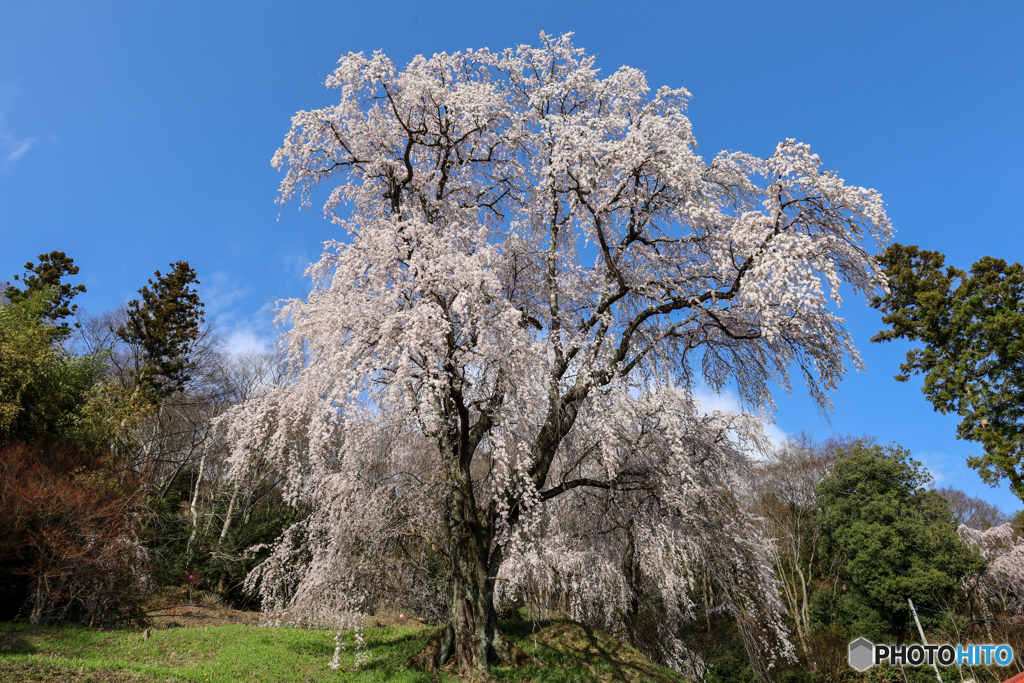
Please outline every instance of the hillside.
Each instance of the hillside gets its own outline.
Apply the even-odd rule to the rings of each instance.
[[[334,651],[333,635],[319,630],[272,629],[240,624],[152,629],[147,640],[140,629],[95,630],[60,627],[43,628],[19,624],[0,624],[0,680],[91,683],[157,683],[188,681],[198,683],[350,681],[357,682],[431,680],[423,671],[406,668],[405,664],[434,633],[435,629],[412,626],[389,626],[370,628],[364,632],[371,659],[356,669],[352,655],[353,640],[349,634],[338,671],[328,668]],[[503,623],[504,632],[540,661],[516,670],[496,668],[493,676],[500,681],[605,683],[615,681],[667,683],[683,683],[682,678],[648,661],[633,648],[599,631],[570,622],[519,622]],[[450,672],[441,670],[438,681],[455,681]]]

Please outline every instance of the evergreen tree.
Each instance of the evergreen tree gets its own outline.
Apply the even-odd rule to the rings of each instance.
[[[79,267],[73,265],[73,259],[60,251],[54,251],[47,254],[39,254],[39,264],[34,264],[30,261],[24,265],[25,272],[23,276],[14,275],[14,279],[23,283],[24,289],[9,283],[3,293],[10,303],[24,302],[35,293],[50,289],[51,293],[45,300],[45,309],[42,313],[43,319],[56,327],[58,336],[66,336],[71,330],[67,322],[60,322],[75,313],[78,307],[70,302],[78,294],[86,292],[85,286],[80,284],[74,286],[63,281],[65,277],[79,274]]]
[[[166,275],[155,272],[156,280],[150,279],[149,284],[138,291],[142,298],[130,301],[127,311],[127,322],[116,332],[123,341],[141,347],[144,364],[135,371],[137,386],[143,389],[155,403],[180,390],[191,378],[197,364],[191,356],[194,344],[200,338],[200,326],[204,321],[203,304],[193,286],[199,284],[194,271],[185,260],[171,264],[172,270]]]
[[[924,374],[923,393],[937,411],[961,416],[957,437],[982,444],[985,453],[967,460],[991,486],[1006,478],[1013,493],[1024,501],[1024,353],[1024,265],[986,256],[974,264],[969,273],[951,266],[944,268],[944,254],[894,243],[879,259],[890,281],[890,294],[873,299],[872,305],[884,313],[883,322],[890,327],[873,337],[874,343],[902,339],[924,343],[922,348],[910,349],[896,379],[906,382],[912,374]]]
[[[817,486],[818,519],[825,547],[843,560],[842,578],[847,590],[835,595],[826,589],[817,596],[818,622],[838,621],[856,635],[901,637],[909,635],[913,623],[907,602],[908,597],[920,604],[942,604],[961,595],[963,578],[984,569],[983,559],[959,540],[948,505],[939,493],[923,489],[932,477],[901,447],[866,446],[862,443],[852,448],[835,463],[833,473]],[[833,611],[829,618],[820,612]]]

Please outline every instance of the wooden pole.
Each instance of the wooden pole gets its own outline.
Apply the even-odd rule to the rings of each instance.
[[[911,599],[908,597],[908,603],[913,615],[921,638],[924,645],[928,644],[917,614],[916,609]],[[939,683],[942,683],[942,679],[938,669],[937,664],[933,658],[932,664],[938,678]]]

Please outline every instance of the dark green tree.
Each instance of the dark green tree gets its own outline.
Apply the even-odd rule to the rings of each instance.
[[[947,503],[938,493],[922,488],[931,478],[919,463],[909,458],[909,451],[898,446],[868,446],[862,443],[853,447],[835,462],[833,473],[817,486],[818,522],[825,548],[841,560],[844,591],[837,593],[825,589],[817,598],[818,622],[837,621],[852,633],[868,636],[904,638],[911,635],[912,620],[906,598],[925,605],[947,604],[961,596],[963,578],[983,569],[983,559],[959,540]],[[828,617],[820,613],[827,610],[833,613]]]
[[[951,266],[944,268],[944,254],[894,243],[879,259],[890,281],[890,294],[873,299],[872,306],[884,313],[883,323],[890,327],[872,338],[873,343],[901,339],[924,344],[909,351],[896,379],[906,382],[912,374],[924,374],[923,393],[938,412],[959,414],[958,438],[982,444],[983,455],[969,457],[968,462],[990,486],[1006,478],[1013,493],[1024,501],[1024,273],[1024,266],[987,256],[974,263],[969,273]]]
[[[34,264],[30,261],[24,265],[25,272],[23,276],[14,275],[15,282],[20,280],[24,287],[20,288],[10,283],[3,293],[11,303],[24,302],[35,293],[50,289],[43,317],[48,323],[55,326],[59,336],[66,336],[70,331],[70,326],[62,320],[72,315],[78,307],[70,302],[78,294],[86,292],[86,286],[79,284],[74,286],[63,281],[67,276],[77,275],[80,267],[74,266],[73,259],[60,251],[54,251],[47,254],[39,254],[39,264]]]
[[[157,402],[182,389],[191,378],[196,366],[192,353],[194,345],[200,336],[200,326],[204,321],[203,304],[192,285],[199,284],[194,271],[185,260],[171,264],[172,270],[166,275],[155,272],[156,280],[150,279],[148,285],[138,290],[142,298],[130,301],[127,310],[127,322],[116,331],[121,340],[141,348],[144,364],[135,371],[136,385]]]

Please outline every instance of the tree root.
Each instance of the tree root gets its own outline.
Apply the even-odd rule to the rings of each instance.
[[[540,665],[544,665],[544,663],[529,654],[521,647],[506,637],[500,631],[496,631],[493,641],[493,648],[500,664],[514,668],[536,663]]]
[[[430,638],[422,649],[416,654],[411,657],[406,663],[406,667],[425,669],[432,672],[438,668],[439,652],[445,638],[447,629],[443,628]]]
[[[406,667],[424,669],[433,673],[442,667],[449,666],[453,667],[459,664],[454,635],[454,629],[448,625],[432,636],[420,651],[406,662]],[[542,661],[531,655],[499,631],[495,631],[491,649],[493,660],[488,664],[516,668],[532,664],[545,665]]]

